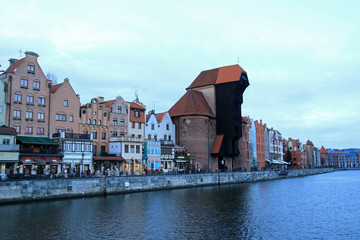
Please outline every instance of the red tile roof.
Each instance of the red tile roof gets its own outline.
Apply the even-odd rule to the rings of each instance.
[[[11,65],[7,70],[6,72],[13,72],[18,68],[25,58],[21,58],[23,59],[18,60]]]
[[[224,135],[217,135],[215,139],[215,141],[212,149],[211,154],[218,154],[220,150],[222,143]]]
[[[0,128],[0,134],[7,135],[16,135],[16,131],[15,128],[3,126],[1,127]]]
[[[130,102],[130,108],[133,108],[136,109],[134,108],[142,110],[146,110],[146,109],[142,104],[135,101],[131,101],[133,102]]]
[[[314,146],[312,142],[309,140],[306,142],[306,145],[309,145]]]
[[[323,145],[320,150],[320,153],[328,153],[324,147]]]
[[[211,110],[204,97],[202,93],[198,91],[189,89],[182,97],[181,97],[169,111],[170,116],[172,117],[179,116],[200,115],[215,118],[215,116]]]
[[[106,107],[110,107],[116,100],[116,99],[113,100],[105,101],[106,105]]]
[[[55,93],[57,90],[62,84],[61,82],[60,84],[58,84],[51,86],[51,93]]]
[[[236,64],[237,65],[226,66],[209,70],[204,71],[203,70],[187,89],[211,85],[219,84],[238,81],[240,78],[242,72],[246,73],[246,71],[238,65]]]

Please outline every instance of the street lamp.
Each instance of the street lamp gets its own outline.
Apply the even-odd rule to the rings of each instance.
[[[82,167],[80,175],[83,177],[84,167],[83,160],[84,162],[84,157],[85,153],[83,151],[81,155],[82,156],[81,165]]]

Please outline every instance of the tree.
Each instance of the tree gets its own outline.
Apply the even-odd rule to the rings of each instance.
[[[50,72],[49,71],[46,75],[46,77],[47,79],[52,81],[52,85],[54,85],[58,83],[57,80],[57,76],[54,74]]]
[[[286,151],[286,154],[285,161],[289,163],[291,163],[292,159],[292,155],[289,149]]]

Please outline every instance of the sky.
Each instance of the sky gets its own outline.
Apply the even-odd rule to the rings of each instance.
[[[168,111],[180,98],[191,83],[201,71],[229,65],[238,64],[247,72],[250,84],[244,94],[242,114],[264,122],[280,132],[284,138],[292,137],[304,143],[310,139],[316,147],[337,148],[360,147],[360,18],[358,12],[360,1],[355,0],[299,1],[286,0],[264,1],[220,0],[172,1],[168,0],[96,1],[48,1],[0,0],[0,70],[6,70],[10,58],[24,57],[24,51],[33,51],[40,55],[38,61],[44,73],[56,74],[58,84],[68,77],[74,89],[80,96],[82,105],[95,97],[102,96],[108,101],[121,95],[127,101],[134,100],[136,91],[140,99],[147,107],[147,111],[154,109],[158,112]]]

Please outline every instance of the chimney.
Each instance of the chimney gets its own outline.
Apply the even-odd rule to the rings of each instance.
[[[10,65],[11,66],[19,59],[11,58],[9,59]]]
[[[104,101],[104,97],[100,96],[98,98],[99,103],[105,102]]]
[[[25,54],[27,56],[31,56],[38,57],[40,56],[36,53],[31,51],[26,51]]]

